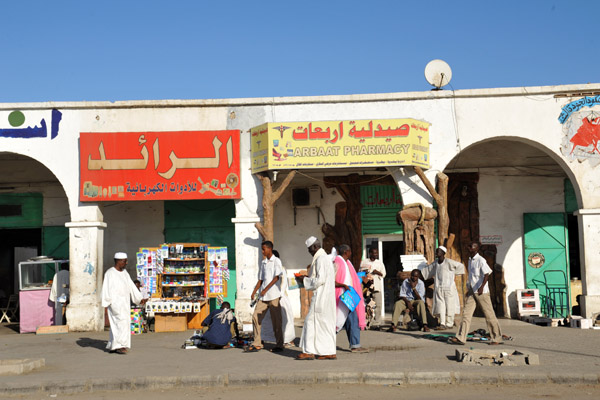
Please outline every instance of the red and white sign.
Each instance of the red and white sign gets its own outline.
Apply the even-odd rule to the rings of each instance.
[[[138,132],[106,133],[80,133],[80,201],[166,200],[241,198],[240,181],[240,130],[221,131]]]

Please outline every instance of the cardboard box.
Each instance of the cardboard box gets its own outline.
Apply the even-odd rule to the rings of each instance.
[[[187,314],[161,314],[157,313],[155,316],[155,332],[179,332],[187,330]]]
[[[37,335],[44,334],[57,334],[68,333],[69,329],[68,325],[56,325],[52,326],[41,326],[37,327],[36,332]]]

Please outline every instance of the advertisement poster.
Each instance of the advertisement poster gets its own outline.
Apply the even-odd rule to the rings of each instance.
[[[216,297],[220,296],[227,297],[227,279],[229,275],[227,247],[208,247],[207,252],[207,259],[206,282],[205,286],[206,290],[206,297]]]

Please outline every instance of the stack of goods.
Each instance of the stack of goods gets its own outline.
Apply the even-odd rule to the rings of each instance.
[[[180,301],[150,301],[146,303],[146,313],[181,313],[200,312],[201,306],[202,304],[198,302]]]
[[[143,330],[143,316],[142,309],[138,308],[132,308],[131,311],[131,334],[133,335],[137,335],[142,334]]]

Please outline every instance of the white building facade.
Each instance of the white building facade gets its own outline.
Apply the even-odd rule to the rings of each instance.
[[[71,267],[71,300],[66,312],[71,331],[97,331],[103,329],[104,320],[100,297],[103,272],[112,265],[112,256],[116,250],[135,254],[138,248],[165,242],[171,204],[161,200],[119,201],[80,201],[80,134],[84,132],[154,132],[239,130],[240,182],[241,197],[232,201],[230,238],[235,256],[234,297],[238,311],[248,312],[249,297],[256,281],[262,239],[254,224],[262,220],[262,185],[252,173],[251,128],[270,122],[354,120],[411,118],[429,123],[429,165],[426,174],[433,183],[437,174],[477,174],[478,237],[496,245],[495,261],[503,268],[509,315],[517,317],[516,289],[526,288],[530,267],[552,262],[553,252],[540,246],[540,238],[529,239],[528,215],[563,215],[566,258],[563,267],[566,279],[580,278],[582,314],[590,318],[600,313],[600,269],[595,261],[600,255],[600,159],[598,122],[594,113],[600,112],[600,84],[543,87],[420,92],[367,95],[187,101],[157,101],[0,104],[0,205],[14,201],[15,195],[40,194],[44,201],[38,224],[43,235],[52,236],[52,227],[68,229],[68,255]],[[324,184],[327,176],[345,176],[352,173],[385,177],[395,182],[403,204],[420,203],[430,207],[434,201],[410,166],[396,165],[383,168],[321,169],[301,169],[274,207],[275,246],[288,270],[302,269],[311,262],[303,240],[312,235],[322,238],[322,224],[334,224],[336,204],[344,200],[337,190]],[[319,188],[318,207],[294,207],[293,188]],[[6,239],[0,256],[6,265],[3,271],[15,281],[13,265],[19,261],[9,256],[19,242]],[[373,241],[401,243],[401,233],[382,235],[361,234],[362,247]],[[0,230],[15,238],[24,225],[0,214]],[[533,260],[527,250],[533,246],[545,261]],[[12,282],[4,287],[5,292],[18,292],[18,286]],[[41,126],[44,119],[46,134],[28,128]],[[275,187],[288,172],[278,171]],[[38,245],[40,255],[46,249]]]

